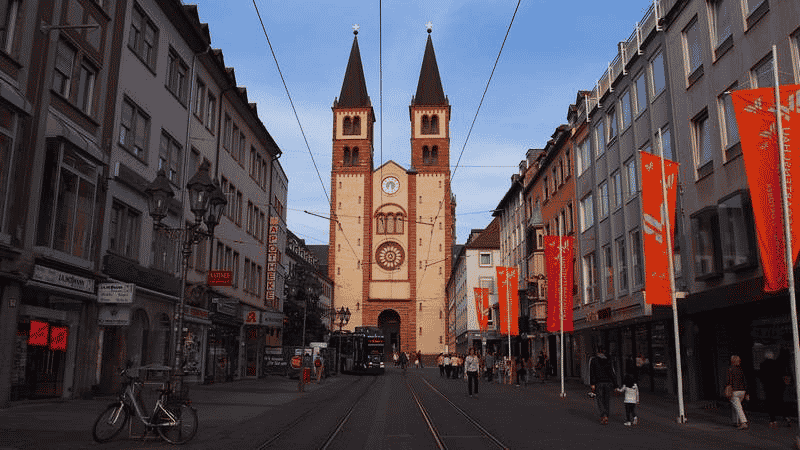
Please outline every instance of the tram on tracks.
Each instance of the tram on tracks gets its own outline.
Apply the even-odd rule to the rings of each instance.
[[[354,331],[333,332],[328,347],[335,350],[341,349],[339,361],[339,368],[342,373],[367,374],[383,374],[385,370],[385,362],[384,347],[385,341],[384,334],[381,328],[369,326],[355,327]]]

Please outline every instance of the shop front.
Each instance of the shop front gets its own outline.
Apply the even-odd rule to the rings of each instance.
[[[246,306],[242,308],[244,327],[244,368],[242,376],[246,378],[255,378],[259,376],[260,363],[264,345],[264,330],[261,324],[261,317],[262,311],[247,308]]]
[[[87,388],[78,368],[86,362],[87,354],[76,350],[91,344],[92,334],[91,330],[79,330],[89,307],[96,300],[95,279],[74,274],[37,264],[30,280],[23,285],[16,321],[13,357],[11,365],[10,400],[49,398],[71,398],[76,390]]]
[[[284,316],[282,312],[268,311],[261,311],[261,321],[264,331],[264,347],[261,377],[271,373],[284,373],[284,364],[281,340],[282,327]]]
[[[240,334],[243,322],[239,310],[238,302],[228,299],[216,298],[214,302],[215,312],[210,314],[211,325],[208,331],[206,350],[206,358],[204,382],[208,383],[232,381],[239,377],[239,359],[241,338]]]
[[[204,381],[203,372],[203,366],[205,361],[207,336],[212,325],[210,318],[210,313],[208,310],[188,305],[184,305],[183,332],[183,372],[185,376],[184,381],[190,383],[200,383]]]

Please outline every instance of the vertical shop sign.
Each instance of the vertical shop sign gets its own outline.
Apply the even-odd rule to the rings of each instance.
[[[266,277],[266,289],[265,306],[275,307],[275,285],[279,251],[278,250],[278,239],[279,217],[270,217],[268,237],[268,251]]]
[[[50,332],[50,343],[49,347],[51,350],[66,351],[67,347],[68,337],[68,328],[59,326],[52,326]]]

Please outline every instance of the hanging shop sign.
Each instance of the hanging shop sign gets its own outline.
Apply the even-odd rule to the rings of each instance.
[[[67,347],[68,331],[68,327],[58,326],[52,326],[50,333],[50,342],[49,347],[51,350],[66,351]]]
[[[208,274],[207,282],[209,286],[222,286],[231,287],[232,285],[233,276],[232,271],[210,270]]]
[[[261,314],[261,324],[265,326],[280,327],[282,326],[284,315],[278,312],[262,311]]]
[[[47,346],[48,342],[49,329],[50,325],[46,322],[31,320],[30,325],[30,330],[28,338],[28,345],[37,346]]]
[[[276,288],[276,277],[279,254],[278,245],[278,231],[280,218],[276,216],[270,218],[268,234],[268,249],[266,275],[265,306],[272,307],[276,306],[275,292]]]
[[[131,283],[100,283],[98,286],[98,303],[107,304],[132,304],[135,291],[135,284]]]
[[[94,294],[95,285],[92,279],[75,275],[35,264],[32,279],[55,285],[86,292]]]
[[[126,326],[130,325],[131,317],[131,309],[127,306],[119,306],[111,304],[113,305],[100,305],[98,312],[98,324],[101,326]]]
[[[244,310],[243,313],[243,320],[245,325],[259,325],[261,318],[261,311],[251,310]]]
[[[212,302],[216,307],[215,312],[231,316],[237,316],[237,308],[238,300],[230,300],[223,298],[213,298]]]

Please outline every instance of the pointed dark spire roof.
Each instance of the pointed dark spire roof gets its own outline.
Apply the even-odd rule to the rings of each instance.
[[[340,95],[336,106],[341,107],[367,107],[371,106],[370,100],[367,91],[357,38],[357,35],[354,39]]]
[[[447,100],[444,94],[434,50],[430,34],[429,33],[427,41],[418,83],[416,94],[412,103],[414,105],[443,105],[447,104]]]

